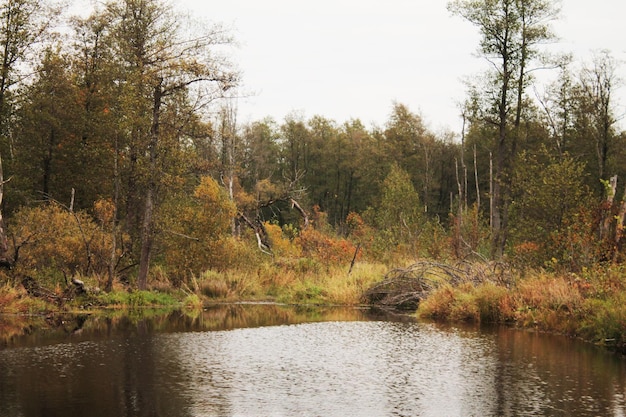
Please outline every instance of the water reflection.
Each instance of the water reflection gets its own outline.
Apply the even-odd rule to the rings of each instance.
[[[497,336],[499,365],[497,381],[500,409],[503,413],[512,410],[522,410],[525,414],[540,415],[605,415],[622,416],[626,415],[626,404],[624,400],[626,381],[626,367],[623,359],[583,343],[575,343],[563,337],[499,329]]]
[[[428,324],[397,317],[384,317],[363,309],[303,309],[271,305],[232,305],[212,308],[198,314],[171,313],[166,316],[87,318],[77,333],[72,324],[58,334],[38,337],[38,344],[23,338],[13,338],[0,352],[0,416],[413,416],[566,416],[625,416],[626,369],[623,359],[581,343],[562,338],[498,328],[480,330]]]

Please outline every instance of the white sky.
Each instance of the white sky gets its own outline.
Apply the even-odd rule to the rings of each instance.
[[[488,62],[476,57],[479,36],[475,27],[458,17],[451,16],[446,7],[448,0],[213,0],[170,0],[178,9],[191,11],[193,16],[233,27],[239,47],[233,51],[233,60],[243,72],[243,91],[254,95],[238,100],[239,122],[259,120],[268,116],[281,123],[287,114],[295,112],[308,118],[319,114],[341,123],[354,118],[360,119],[367,127],[384,125],[389,117],[394,100],[407,105],[411,111],[421,114],[429,127],[436,131],[448,129],[456,132],[460,130],[459,104],[466,97],[463,79],[470,78],[488,68]],[[622,0],[562,0],[562,18],[554,24],[562,50],[575,53],[577,60],[588,59],[591,50],[608,49],[618,61],[626,61],[626,2]],[[625,87],[618,96],[621,105],[626,105]],[[626,80],[626,62],[619,69],[620,77]]]

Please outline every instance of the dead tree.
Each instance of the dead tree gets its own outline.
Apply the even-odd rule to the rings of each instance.
[[[251,228],[255,234],[257,240],[257,244],[260,251],[267,254],[271,254],[271,245],[269,241],[269,237],[267,231],[263,225],[263,223],[258,217],[253,221],[248,218],[245,214],[240,212],[236,218],[241,221]]]
[[[303,223],[302,228],[303,230],[307,228],[310,222],[308,213],[304,210],[297,200],[290,196],[285,196],[280,198],[272,198],[259,203],[256,208],[256,215],[253,219],[248,215],[242,212],[237,213],[237,219],[254,231],[256,237],[259,250],[267,254],[271,254],[271,242],[268,234],[263,224],[263,221],[260,215],[261,209],[265,208],[269,208],[280,202],[288,203],[291,209],[295,210],[301,215]]]

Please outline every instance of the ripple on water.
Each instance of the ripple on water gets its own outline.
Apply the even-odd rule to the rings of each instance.
[[[422,415],[441,415],[443,409],[447,415],[472,415],[464,404],[469,399],[478,399],[488,407],[490,402],[483,400],[494,394],[489,370],[495,366],[487,351],[494,350],[485,339],[464,338],[454,333],[440,331],[429,325],[413,323],[365,322],[332,322],[180,335],[163,337],[165,344],[176,344],[170,351],[175,351],[188,379],[190,397],[197,415],[206,415],[226,409],[233,415],[413,415],[419,409]]]
[[[568,340],[514,331],[467,331],[414,322],[351,321],[314,323],[220,331],[163,334],[135,333],[128,337],[14,349],[0,350],[0,416],[81,415],[100,416],[123,415],[152,415],[186,417],[232,416],[555,416],[565,415],[625,417],[626,367],[623,359],[601,354],[587,346]]]

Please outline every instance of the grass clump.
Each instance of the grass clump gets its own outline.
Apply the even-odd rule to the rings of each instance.
[[[626,349],[626,294],[622,293],[617,293],[605,299],[589,299],[584,302],[579,331],[581,337],[599,344],[617,348],[623,351]]]
[[[101,306],[131,309],[149,307],[175,307],[181,304],[180,300],[175,297],[171,294],[153,291],[134,291],[130,292],[122,291],[116,291],[109,293],[105,293],[99,294],[96,298]]]
[[[499,322],[511,320],[511,312],[509,296],[506,288],[490,283],[475,285],[471,283],[464,283],[456,287],[446,283],[434,291],[419,305],[418,316],[425,318],[440,319],[453,321],[472,322],[478,323],[483,322]]]
[[[600,344],[621,352],[626,352],[626,274],[622,267],[610,267],[591,271],[584,271],[580,274],[564,274],[526,271],[524,276],[511,281],[513,285],[507,286],[494,282],[485,282],[480,284],[462,283],[457,285],[445,284],[433,290],[420,304],[416,314],[420,317],[438,320],[471,322],[510,323],[520,327],[563,334]]]
[[[15,314],[26,314],[28,315],[37,314],[48,311],[56,307],[39,298],[29,297],[24,289],[20,286],[16,286],[6,283],[0,286],[0,313]]]

